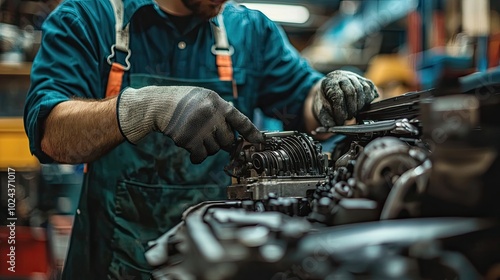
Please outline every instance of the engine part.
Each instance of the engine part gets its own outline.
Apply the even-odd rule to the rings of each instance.
[[[363,146],[361,146],[358,142],[354,141],[353,140],[350,147],[348,152],[338,158],[335,163],[335,169],[337,169],[341,167],[347,167],[350,162],[354,160],[356,160],[359,155],[359,153],[363,150]]]
[[[204,203],[186,210],[182,223],[154,242],[155,246],[146,253],[147,261],[157,268],[152,275],[156,279],[424,279],[493,279],[500,274],[500,208],[496,206],[500,191],[497,187],[500,167],[500,129],[489,121],[483,122],[482,101],[476,102],[472,96],[445,97],[426,101],[420,99],[432,93],[416,93],[373,105],[361,120],[363,125],[350,128],[338,127],[334,132],[345,133],[350,149],[333,163],[327,161],[320,145],[304,134],[295,132],[265,133],[266,142],[262,144],[245,143],[241,138],[227,170],[238,182],[228,188],[229,198],[240,200]],[[395,114],[405,109],[410,121],[378,120],[368,117]],[[492,97],[487,100],[489,113],[494,113],[500,101]],[[463,218],[444,218],[451,215]]]
[[[354,160],[350,160],[347,166],[337,168],[333,173],[329,175],[328,180],[319,183],[312,197],[311,205],[312,211],[308,216],[308,220],[325,224],[329,226],[378,220],[380,210],[377,202],[372,200],[361,197],[362,194],[356,185],[355,179],[353,178]]]
[[[419,213],[419,196],[425,191],[428,177],[421,177],[425,172],[428,176],[431,165],[426,152],[422,148],[410,145],[394,137],[381,137],[371,142],[363,148],[356,142],[352,142],[350,151],[337,160],[335,170],[326,181],[319,184],[314,193],[311,203],[312,211],[308,217],[309,220],[319,222],[331,226],[344,224],[379,220],[379,217],[385,219],[401,217],[417,217]],[[412,187],[418,183],[417,189]],[[389,201],[385,201],[389,197]]]
[[[383,100],[369,104],[365,109],[359,113],[356,119],[360,121],[372,121],[393,120],[403,118],[411,120],[418,117],[420,113],[420,101],[432,97],[434,94],[433,90],[428,90],[426,91],[412,92],[399,96]]]
[[[364,223],[334,227],[326,227],[308,222],[304,218],[292,217],[274,211],[256,212],[242,209],[242,202],[215,202],[203,204],[189,210],[181,224],[153,242],[154,246],[145,254],[149,263],[157,267],[153,273],[153,278],[158,280],[175,279],[179,280],[196,279],[328,279],[336,277],[354,279],[365,278],[388,279],[442,279],[446,278],[477,279],[498,261],[499,225],[495,221],[469,218],[435,218],[400,220]],[[469,257],[477,253],[477,246],[487,243],[498,245],[482,247],[482,266],[469,262]]]
[[[279,132],[275,133],[264,133],[265,139],[265,144],[252,144],[240,139],[230,164],[225,168],[229,174],[237,179],[238,183],[228,187],[228,199],[263,199],[269,193],[274,193],[279,196],[298,197],[304,197],[308,190],[314,190],[318,181],[323,180],[328,173],[328,157],[322,153],[322,146],[306,134],[295,132]]]
[[[407,119],[397,119],[399,120],[372,121],[357,125],[327,127],[320,127],[316,129],[315,133],[333,133],[351,136],[360,141],[369,141],[375,138],[385,136],[393,135],[400,136],[415,137],[420,135],[420,130]]]
[[[382,137],[374,140],[367,145],[356,161],[356,165],[354,171],[354,176],[358,187],[362,192],[361,196],[375,200],[380,202],[384,202],[392,186],[401,175],[407,171],[420,165],[429,156],[422,148],[411,146],[397,138],[391,137]]]
[[[402,212],[405,211],[404,216],[408,216],[415,217],[420,216],[420,207],[421,205],[420,200],[421,196],[427,189],[427,182],[428,182],[432,166],[431,162],[427,159],[418,167],[408,170],[400,176],[392,187],[383,207],[380,218],[381,220],[390,219],[394,219],[402,216]]]
[[[239,144],[231,163],[227,169],[232,169],[232,175],[240,179],[260,177],[285,176],[297,177],[298,176],[309,176],[322,175],[326,174],[327,160],[323,154],[321,145],[306,134],[297,132],[276,132],[272,133],[264,133],[265,144],[254,144],[246,142],[240,137]]]
[[[295,243],[312,229],[312,225],[304,219],[298,218],[292,218],[278,212],[267,211],[259,213],[243,210],[240,202],[229,202],[225,203],[206,203],[190,211],[184,218],[184,222],[152,243],[153,247],[146,252],[146,257],[149,263],[156,266],[163,264],[160,268],[154,271],[152,275],[156,279],[267,279],[278,271],[286,269],[291,264],[287,256]]]

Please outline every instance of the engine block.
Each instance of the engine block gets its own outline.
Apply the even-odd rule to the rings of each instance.
[[[314,190],[318,181],[324,179],[331,170],[328,165],[328,156],[322,153],[322,146],[305,133],[291,132],[264,133],[265,144],[255,144],[249,143],[240,138],[230,164],[225,170],[236,180],[236,184],[228,187],[228,199],[262,199],[269,193],[273,193],[279,196],[293,197],[304,196],[307,191]]]
[[[254,144],[239,139],[226,173],[233,177],[233,184],[227,188],[229,200],[203,203],[192,207],[184,213],[183,222],[151,243],[152,247],[146,253],[146,260],[156,268],[152,277],[157,280],[176,279],[480,279],[500,279],[500,210],[498,206],[500,170],[500,130],[498,123],[500,101],[498,94],[482,101],[471,95],[436,97],[429,91],[400,97],[373,105],[360,115],[357,126],[321,128],[317,131],[345,135],[343,151],[323,151],[322,145],[306,134],[292,131],[264,133],[266,143]],[[401,115],[404,119],[392,118]]]

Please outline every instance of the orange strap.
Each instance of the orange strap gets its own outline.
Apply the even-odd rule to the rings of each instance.
[[[232,82],[233,92],[233,96],[236,100],[238,97],[238,93],[236,84],[233,78],[233,70],[231,56],[228,54],[217,54],[216,57],[216,64],[218,68],[218,72],[220,80],[223,81],[230,81]]]
[[[218,68],[219,77],[221,81],[231,81],[233,77],[233,71],[231,57],[230,55],[225,55],[220,54],[216,55],[216,64]]]
[[[109,75],[108,80],[106,92],[106,98],[117,96],[119,93],[121,88],[123,77],[125,71],[123,66],[121,64],[114,62],[112,65]]]

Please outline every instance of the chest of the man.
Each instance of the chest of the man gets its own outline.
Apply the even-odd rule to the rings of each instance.
[[[132,74],[137,73],[186,79],[211,79],[218,78],[216,56],[213,52],[215,41],[213,32],[209,22],[201,24],[187,33],[181,33],[172,26],[165,23],[161,24],[152,24],[147,27],[136,28],[132,24],[130,30],[131,68],[129,72]],[[229,43],[234,50],[231,56],[232,65],[236,72],[258,72],[258,60],[257,50],[251,52],[247,51],[252,48],[241,34],[232,32],[233,27],[228,27],[227,35]]]

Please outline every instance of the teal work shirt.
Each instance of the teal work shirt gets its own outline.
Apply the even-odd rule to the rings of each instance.
[[[229,180],[222,170],[228,159],[224,150],[208,158],[200,165],[190,165],[188,152],[175,146],[172,140],[159,133],[152,133],[136,145],[124,142],[97,160],[89,164],[73,229],[68,257],[65,264],[64,279],[123,279],[129,277],[148,280],[151,269],[144,256],[148,241],[154,240],[180,221],[181,213],[188,207],[201,201],[223,199]],[[282,31],[261,13],[230,2],[226,4],[223,15],[229,43],[234,49],[232,60],[239,97],[232,101],[232,88],[227,82],[217,84],[218,76],[215,58],[211,51],[214,41],[210,23],[194,19],[179,31],[168,16],[152,0],[124,0],[125,24],[130,23],[131,69],[125,73],[122,88],[134,85],[134,77],[144,75],[142,85],[162,83],[166,77],[177,82],[212,81],[213,89],[250,118],[257,107],[267,115],[281,118],[287,129],[300,129],[303,112],[303,103],[309,91],[322,75],[311,68],[290,45]],[[44,22],[42,44],[33,64],[30,89],[26,101],[24,121],[32,152],[45,164],[54,161],[40,149],[43,122],[55,105],[75,97],[94,99],[104,99],[110,67],[107,60],[115,40],[112,5],[106,0],[66,0]],[[118,61],[124,63],[124,54],[119,52]]]

